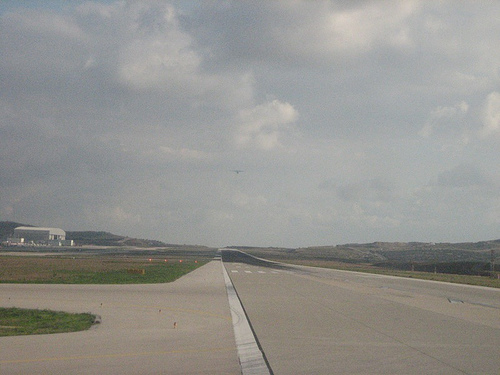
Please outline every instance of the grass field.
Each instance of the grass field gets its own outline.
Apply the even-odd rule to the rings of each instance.
[[[58,312],[47,310],[37,310],[14,308],[0,308],[0,336],[7,336],[26,335],[56,333],[73,332],[87,330],[94,324],[95,316],[89,313],[75,314],[63,312]]]
[[[207,259],[198,261],[193,259],[183,260],[179,259],[147,258],[92,257],[84,258],[73,257],[65,258],[61,257],[1,256],[0,261],[0,282],[5,283],[89,284],[125,284],[148,283],[163,283],[173,281],[206,263]]]

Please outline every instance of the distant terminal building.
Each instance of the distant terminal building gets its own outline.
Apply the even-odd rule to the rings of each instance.
[[[14,229],[14,238],[8,239],[13,243],[28,245],[40,245],[63,246],[73,246],[73,240],[66,240],[66,233],[64,230],[57,228],[31,227],[26,227],[22,226]]]

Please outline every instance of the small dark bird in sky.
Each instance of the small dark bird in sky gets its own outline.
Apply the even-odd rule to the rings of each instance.
[[[234,171],[237,175],[238,174],[242,172],[244,171],[242,170],[233,170],[233,173]]]

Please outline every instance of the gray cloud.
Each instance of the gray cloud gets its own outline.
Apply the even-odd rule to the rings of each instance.
[[[367,200],[374,201],[388,201],[393,197],[394,191],[394,187],[386,181],[379,178],[354,183],[350,183],[339,187],[336,190],[339,197],[344,200],[349,201]]]
[[[449,170],[440,173],[437,178],[437,183],[439,186],[456,188],[483,187],[490,187],[495,186],[493,182],[487,175],[474,165],[466,164],[462,164]]]
[[[499,6],[495,4],[405,1],[393,6],[383,1],[257,2],[162,2],[145,0],[93,2],[32,2],[29,8],[15,1],[0,7],[0,219],[76,230],[95,229],[180,243],[277,245],[294,246],[382,240],[478,240],[495,237],[500,220],[498,128]]]

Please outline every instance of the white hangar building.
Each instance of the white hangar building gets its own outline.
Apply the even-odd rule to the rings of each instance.
[[[68,246],[72,246],[74,241],[66,241],[66,233],[64,230],[57,228],[31,227],[26,227],[22,226],[14,229],[14,238],[18,239],[18,242],[26,243],[45,244],[49,245]]]

